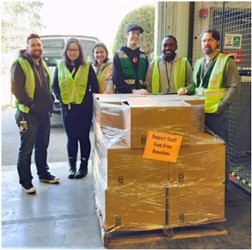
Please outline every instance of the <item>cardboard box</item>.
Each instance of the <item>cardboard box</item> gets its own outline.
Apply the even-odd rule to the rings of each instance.
[[[175,228],[189,226],[193,226],[215,222],[220,222],[225,221],[225,183],[210,182],[191,185],[169,186],[164,187],[156,185],[143,186],[135,185],[124,186],[115,188],[109,188],[105,190],[102,198],[100,194],[101,201],[99,211],[103,227],[105,231],[125,231],[152,230],[166,228]]]
[[[205,224],[213,222],[225,221],[225,184],[218,182],[210,182],[206,183],[203,183],[187,185],[180,185],[168,188],[168,203],[169,208],[168,223],[169,227],[180,227],[196,225]]]
[[[96,142],[93,157],[93,166],[94,170],[99,172],[99,175],[103,180],[107,187],[126,186],[132,184],[132,183],[145,186],[151,184],[157,184],[162,185],[167,182],[171,185],[176,185],[203,182],[212,182],[214,181],[225,182],[225,146],[224,141],[209,134],[202,133],[200,134],[194,135],[191,145],[188,147],[181,147],[179,153],[178,158],[176,163],[147,159],[143,157],[144,149],[137,149],[127,148],[126,144],[117,144],[110,148],[105,146],[104,141],[98,140]]]
[[[103,215],[103,227],[105,231],[116,230],[128,231],[143,230],[149,230],[160,229],[164,227],[166,216],[166,210],[165,188],[158,186],[147,186],[143,187],[130,185],[118,188],[108,189],[105,191],[106,201],[106,211]]]
[[[108,160],[107,164],[108,174],[108,187],[123,186],[128,186],[132,184],[136,185],[141,185],[144,187],[151,184],[157,184],[161,186],[167,183],[169,172],[169,163],[162,161],[157,161],[149,159],[143,158],[144,149],[132,149],[108,149]]]
[[[146,142],[146,138],[149,130],[179,135],[183,136],[182,145],[187,147],[190,143],[190,138],[189,136],[192,131],[192,109],[191,105],[181,101],[165,101],[161,102],[147,99],[145,103],[139,98],[132,98],[127,101],[131,108],[131,148],[143,148]]]
[[[169,180],[168,180],[171,185],[194,183],[203,182],[211,182],[215,181],[220,183],[225,181],[225,146],[224,141],[211,135],[204,133],[201,133],[192,135],[191,143],[189,147],[181,147],[178,155],[177,163],[169,163]]]
[[[173,133],[183,136],[182,146],[188,146],[190,142],[189,135],[192,131],[192,106],[182,101],[168,101],[170,100],[159,101],[153,96],[120,95],[119,95],[100,95],[94,94],[94,123],[95,131],[98,133],[102,133],[107,142],[112,137],[116,138],[115,142],[124,141],[128,144],[128,147],[137,148],[144,148],[147,134],[150,129],[158,132]]]

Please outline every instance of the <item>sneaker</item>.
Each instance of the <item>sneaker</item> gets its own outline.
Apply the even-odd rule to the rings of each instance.
[[[42,182],[52,184],[58,184],[60,180],[61,179],[57,178],[49,173],[48,175],[44,177],[44,176],[39,179],[41,183]]]
[[[35,194],[36,192],[36,188],[31,184],[33,183],[25,183],[27,184],[22,184],[22,186],[24,190],[27,194]]]

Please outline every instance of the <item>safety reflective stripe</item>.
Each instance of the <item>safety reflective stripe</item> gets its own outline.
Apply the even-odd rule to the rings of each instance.
[[[98,76],[97,78],[99,86],[100,87],[102,83],[105,73],[106,75],[107,70],[106,70],[109,65],[110,67],[110,64],[109,64],[104,68],[103,68],[101,72]]]
[[[185,87],[186,76],[186,72],[187,58],[180,58],[179,60],[175,62],[174,77],[174,86],[176,93],[180,87]]]
[[[124,80],[127,84],[131,85],[134,85],[135,83],[135,79],[126,79]],[[142,86],[144,82],[144,81],[140,79],[139,78],[139,82]]]
[[[25,74],[26,78],[25,89],[29,97],[33,99],[35,91],[35,77],[30,65],[28,61],[22,58],[18,58],[20,59],[18,60]]]
[[[203,80],[200,76],[200,81],[199,85],[197,85],[197,74],[200,68],[200,64],[201,65],[203,66],[204,58],[200,58],[202,59],[198,59],[195,64],[193,72],[193,81],[197,87],[198,86],[200,86],[201,88],[203,81]]]
[[[159,59],[156,59],[154,62],[152,76],[152,92],[153,94],[157,94],[160,93],[160,77],[158,65],[159,63]]]
[[[211,75],[210,74],[209,84],[208,86],[213,89],[215,88],[219,88],[221,87],[221,83],[223,76],[225,66],[227,61],[230,56],[221,54],[219,54],[217,58],[217,60],[213,68]]]
[[[81,81],[84,79],[84,75],[85,71],[84,67],[79,67],[81,68],[77,71],[76,75],[77,77],[77,84],[76,84],[74,96],[77,97],[78,93],[79,93],[79,89],[81,85]],[[77,76],[78,72],[79,74],[79,76]],[[86,81],[84,82],[87,82],[87,78]]]
[[[66,92],[68,96],[69,103],[70,103],[73,102],[74,98],[75,97],[71,96],[72,92],[71,89],[70,82],[67,81],[67,75],[66,77],[67,72],[67,68],[64,62],[65,61],[61,61],[61,63],[59,65],[62,67],[58,70],[62,72],[62,79],[64,83],[65,81],[65,86]],[[67,104],[68,104],[68,103],[64,103]]]
[[[213,89],[204,89],[204,93],[203,96],[209,96],[224,97],[226,95],[227,89],[223,89],[225,88],[221,89],[217,89],[219,90]]]

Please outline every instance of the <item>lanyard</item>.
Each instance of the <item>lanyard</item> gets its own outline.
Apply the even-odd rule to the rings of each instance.
[[[169,93],[170,89],[170,80],[172,72],[173,62],[172,60],[171,67],[170,74],[168,74],[167,62],[165,61],[166,76],[168,85],[167,92],[165,93]]]

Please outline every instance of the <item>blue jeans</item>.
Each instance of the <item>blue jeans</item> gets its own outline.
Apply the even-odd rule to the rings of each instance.
[[[48,175],[47,154],[47,149],[49,144],[50,134],[50,118],[49,114],[42,116],[37,115],[31,113],[25,114],[17,110],[16,119],[17,123],[19,126],[18,116],[22,115],[21,116],[21,120],[23,117],[27,123],[27,127],[28,127],[27,131],[20,132],[20,139],[21,141],[18,156],[17,168],[19,176],[19,181],[21,185],[27,183],[31,182],[33,178],[31,171],[31,158],[34,147],[35,162],[37,169],[37,173],[40,179]]]

